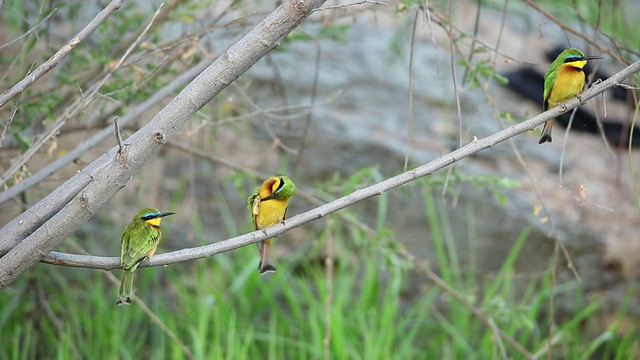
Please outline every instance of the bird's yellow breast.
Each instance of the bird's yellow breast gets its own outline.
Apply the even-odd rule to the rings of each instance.
[[[582,68],[586,63],[586,61],[576,61],[580,64],[568,63],[564,64],[559,67],[554,83],[547,100],[549,108],[552,108],[561,103],[569,100],[581,92],[585,83],[585,75]]]
[[[272,199],[260,202],[258,213],[254,216],[255,224],[256,229],[260,229],[268,227],[276,224],[282,221],[285,215],[288,203],[288,200],[283,200]]]

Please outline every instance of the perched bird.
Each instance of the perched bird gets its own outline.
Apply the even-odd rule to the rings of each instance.
[[[162,233],[159,227],[162,217],[175,214],[172,212],[161,212],[157,209],[153,208],[144,208],[137,213],[126,227],[123,233],[121,241],[122,245],[121,254],[121,265],[124,271],[119,291],[119,296],[117,301],[117,305],[131,304],[131,297],[133,293],[133,273],[141,262],[146,258],[151,259],[155,252],[162,237]]]
[[[600,59],[600,57],[590,56],[585,56],[580,50],[573,48],[567,48],[559,54],[552,63],[545,76],[543,100],[544,99],[543,107],[545,111],[569,100],[581,92],[585,84],[585,78],[584,67],[587,63],[587,60]],[[552,141],[551,133],[554,119],[545,122],[539,142],[539,144]]]
[[[285,217],[289,200],[294,194],[296,189],[294,184],[287,176],[274,176],[263,182],[248,199],[248,207],[252,215],[254,226],[256,230],[265,228],[276,224],[283,221]],[[257,244],[261,260],[259,266],[260,275],[269,272],[273,272],[276,270],[271,255],[271,243],[273,239],[267,239]]]

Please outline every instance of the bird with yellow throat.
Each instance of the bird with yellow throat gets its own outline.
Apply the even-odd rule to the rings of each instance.
[[[261,186],[254,191],[248,199],[248,208],[251,213],[254,226],[256,230],[262,229],[279,223],[284,220],[290,198],[294,195],[296,188],[294,183],[287,176],[273,176],[263,182]],[[271,247],[273,238],[257,243],[260,256],[259,272],[262,274],[269,272],[275,272],[276,268],[273,262],[271,252]]]
[[[585,77],[584,68],[588,60],[601,59],[600,57],[592,56],[585,56],[582,51],[574,48],[567,48],[559,54],[550,66],[545,76],[543,97],[544,101],[543,105],[544,111],[548,110],[560,104],[569,100],[580,93],[584,87],[585,83]],[[551,135],[554,119],[545,122],[539,142],[540,144],[553,141]]]
[[[130,305],[132,301],[133,291],[133,273],[144,259],[151,259],[155,253],[162,236],[160,228],[161,219],[166,216],[176,214],[172,212],[161,212],[157,209],[153,208],[144,208],[137,213],[126,227],[121,238],[121,265],[124,271],[119,291],[117,305]]]

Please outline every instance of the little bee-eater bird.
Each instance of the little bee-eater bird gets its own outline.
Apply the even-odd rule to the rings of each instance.
[[[585,56],[580,50],[573,48],[567,48],[559,54],[550,66],[545,76],[543,97],[544,99],[543,107],[544,111],[551,109],[561,103],[569,100],[581,92],[585,84],[585,77],[584,68],[588,60],[601,59],[600,57],[590,56]],[[540,139],[539,144],[552,141],[551,133],[554,119],[545,122]]]
[[[162,233],[159,227],[163,217],[176,214],[172,212],[161,212],[157,209],[153,208],[144,208],[137,213],[126,227],[123,233],[121,241],[121,265],[124,271],[119,291],[119,296],[117,301],[117,305],[131,304],[131,298],[133,294],[133,273],[141,262],[146,258],[151,259],[155,252],[162,237]]]
[[[284,220],[290,198],[294,195],[296,188],[294,183],[287,176],[274,176],[263,182],[248,199],[248,207],[252,215],[254,226],[256,230],[265,228],[276,224]],[[273,239],[267,239],[257,244],[261,260],[259,266],[259,270],[260,274],[276,271],[271,255],[271,244]]]

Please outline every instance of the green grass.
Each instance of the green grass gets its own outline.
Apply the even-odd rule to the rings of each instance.
[[[149,308],[184,344],[196,359],[323,359],[327,350],[333,359],[500,358],[499,345],[493,332],[465,306],[432,283],[409,276],[415,269],[400,262],[388,261],[388,253],[371,251],[370,243],[359,258],[346,253],[336,258],[333,276],[328,279],[326,267],[299,256],[278,259],[280,271],[270,276],[258,276],[255,248],[251,247],[203,260],[161,268],[143,268],[136,272],[135,290]],[[179,344],[138,306],[115,307],[117,284],[110,282],[103,271],[64,268],[40,264],[0,293],[0,359],[82,358],[159,359],[189,359]],[[518,236],[500,271],[496,274],[480,276],[460,268],[443,211],[427,195],[425,202],[425,213],[430,225],[440,266],[435,270],[471,304],[477,307],[499,327],[531,352],[546,358],[548,322],[546,309],[550,290],[550,272],[532,281],[522,297],[515,296],[513,266],[530,232],[526,229]],[[577,307],[578,313],[556,321],[553,350],[554,358],[586,359],[595,354],[607,354],[616,358],[628,358],[635,354],[637,329],[627,327],[621,332],[627,306],[621,308],[619,317],[604,330],[584,332],[584,327],[597,312],[600,303],[595,300]],[[325,244],[330,237],[340,251],[360,233],[337,222],[329,222],[317,241]],[[578,302],[584,298],[580,290],[559,283],[554,291],[574,293]],[[507,353],[515,359],[524,357],[503,341]],[[378,221],[383,221],[385,210],[381,208]],[[387,202],[383,195],[378,204],[384,207]]]

